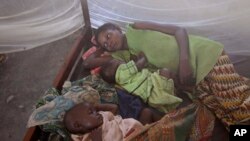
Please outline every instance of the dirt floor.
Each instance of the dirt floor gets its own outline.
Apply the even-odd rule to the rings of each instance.
[[[80,33],[80,30],[74,34],[65,38],[43,46],[25,51],[14,53],[7,54],[7,59],[4,63],[0,63],[0,119],[1,123],[0,127],[0,141],[18,141],[22,140],[25,134],[26,130],[26,124],[29,116],[34,108],[37,99],[41,97],[48,88],[51,87],[53,81],[58,71],[62,65],[66,54],[67,54],[75,40]]]

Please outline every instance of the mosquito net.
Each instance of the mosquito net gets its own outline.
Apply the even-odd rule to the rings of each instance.
[[[51,42],[64,37],[71,34],[83,26],[83,18],[82,13],[81,4],[79,0],[1,0],[0,5],[0,52],[8,52],[19,51],[32,48],[47,43]]]
[[[204,36],[220,42],[224,44],[227,52],[238,54],[250,55],[250,26],[249,28],[250,22],[249,18],[250,12],[250,0],[173,0],[100,0],[88,0],[88,3],[92,26],[96,28],[106,22],[113,22],[120,25],[124,30],[126,24],[137,21],[150,21],[154,22],[178,25],[187,28],[189,33]],[[1,0],[0,11],[0,42],[1,52],[22,50],[38,46],[42,44],[47,43],[66,36],[72,33],[82,27],[84,22],[83,21],[80,3],[80,0],[5,0]]]

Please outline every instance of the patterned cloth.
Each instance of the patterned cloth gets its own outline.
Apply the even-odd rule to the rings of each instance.
[[[213,135],[213,132],[215,124],[215,118],[218,117],[224,124],[227,129],[230,124],[250,124],[250,110],[249,108],[250,104],[249,100],[250,92],[249,84],[248,86],[246,80],[236,73],[227,55],[221,55],[213,69],[210,72],[195,88],[196,91],[188,94],[193,101],[193,104],[183,108],[174,111],[167,114],[158,122],[149,127],[145,127],[142,131],[135,133],[134,132],[132,137],[127,140],[144,141],[156,141],[160,140],[173,141],[206,141],[210,140]]]
[[[166,141],[185,141],[186,138],[195,120],[196,111],[197,107],[194,103],[190,105],[181,109],[173,111],[167,114],[159,121],[150,125],[144,127],[144,129],[140,131],[134,133],[126,140],[141,141],[161,141],[159,140]]]
[[[101,103],[109,103],[118,104],[118,100],[116,90],[113,85],[108,84],[108,83],[103,80],[97,75],[90,75],[86,77],[85,77],[82,79],[72,82],[66,82],[63,87],[62,94],[65,94],[70,89],[74,86],[89,86],[96,90],[99,93],[100,97]]]
[[[236,72],[227,55],[221,55],[214,67],[201,83],[198,84],[196,88],[196,94],[207,107],[216,114],[216,115],[224,124],[228,129],[230,124],[250,124],[250,88],[247,84],[247,81]]]
[[[45,96],[38,100],[37,105],[36,103],[36,108],[31,115],[28,122],[28,127],[40,125],[41,129],[46,132],[50,132],[52,136],[57,138],[56,135],[60,135],[66,141],[70,141],[70,134],[66,130],[63,125],[62,120],[66,110],[70,109],[72,107],[76,104],[86,101],[96,103],[96,102],[107,103],[112,103],[117,104],[117,96],[115,88],[102,80],[98,77],[94,75],[90,75],[86,77],[77,81],[72,82],[66,81],[64,84],[62,92],[60,94],[55,88],[51,88],[46,91]]]

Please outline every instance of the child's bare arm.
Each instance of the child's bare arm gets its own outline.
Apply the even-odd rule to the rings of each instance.
[[[118,106],[114,104],[95,104],[95,107],[97,111],[109,111],[113,113],[115,116],[118,112]]]

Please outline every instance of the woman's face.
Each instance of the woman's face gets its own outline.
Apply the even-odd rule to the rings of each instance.
[[[86,103],[84,104],[82,104],[79,108],[79,112],[77,117],[78,117],[79,124],[81,125],[81,130],[80,132],[84,133],[92,131],[92,130],[97,128],[103,124],[103,118],[101,114],[97,113],[97,112],[94,106],[90,104]]]
[[[115,52],[113,51],[121,50],[123,47],[123,42],[124,36],[120,30],[114,29],[109,29],[105,31],[102,31],[99,35],[97,40],[99,44],[100,42],[101,47],[102,47],[106,50],[110,52]]]

